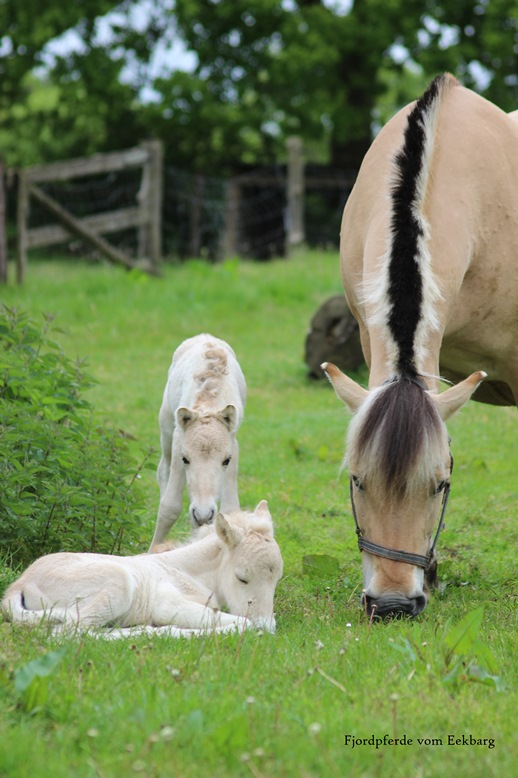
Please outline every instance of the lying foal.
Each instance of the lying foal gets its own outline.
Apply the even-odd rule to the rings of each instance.
[[[243,629],[253,625],[275,632],[273,601],[276,585],[282,574],[282,556],[273,535],[273,526],[267,502],[262,500],[253,513],[237,512],[225,516],[219,512],[214,524],[204,528],[187,544],[162,553],[120,557],[93,553],[56,553],[39,558],[7,589],[1,604],[2,611],[11,621],[37,624],[43,621],[66,628],[91,628],[113,626],[125,628],[137,625],[159,627],[170,625],[183,629]],[[219,610],[226,605],[228,613]]]

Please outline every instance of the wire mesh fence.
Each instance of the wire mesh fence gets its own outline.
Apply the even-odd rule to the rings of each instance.
[[[246,171],[230,178],[220,178],[169,166],[163,166],[161,218],[162,256],[165,261],[180,261],[187,258],[199,257],[214,262],[233,255],[262,260],[286,254],[290,219],[287,184],[288,172],[285,165],[274,165]],[[337,248],[339,241],[341,213],[356,176],[353,171],[338,171],[325,166],[305,165],[302,200],[304,243],[310,247]],[[40,188],[77,218],[130,207],[139,199],[142,183],[142,171],[133,168],[68,180],[61,180],[42,183]],[[96,252],[77,237],[65,237],[59,244],[31,250],[42,255],[80,255],[95,258]],[[110,234],[110,241],[132,257],[139,258],[139,242],[138,225]],[[31,229],[51,225],[53,218],[40,203],[31,200],[28,217]]]

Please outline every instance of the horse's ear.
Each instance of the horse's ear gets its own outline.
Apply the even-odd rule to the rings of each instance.
[[[321,365],[321,369],[325,372],[333,387],[337,395],[353,413],[355,412],[366,399],[369,392],[343,373],[332,363],[325,362]]]
[[[434,394],[430,393],[430,398],[434,403],[443,421],[445,421],[458,411],[469,399],[478,386],[488,375],[482,371],[477,371],[463,381],[456,385],[439,394]]]
[[[218,417],[227,427],[230,432],[232,432],[235,430],[237,422],[237,407],[233,404],[229,404],[222,410],[218,412]]]
[[[262,519],[269,521],[273,525],[272,518],[269,510],[267,500],[261,500],[256,507],[254,511],[254,514]]]
[[[238,528],[229,522],[222,513],[218,513],[215,522],[215,528],[218,536],[228,547],[232,549],[238,546],[242,539],[242,535]]]
[[[184,431],[188,425],[196,419],[198,415],[196,411],[189,409],[185,407],[179,407],[176,411],[176,422]]]

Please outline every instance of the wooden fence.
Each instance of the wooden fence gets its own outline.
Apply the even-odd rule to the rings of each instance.
[[[305,165],[302,138],[292,137],[287,140],[286,152],[287,164],[243,172],[225,180],[163,167],[162,144],[158,141],[151,141],[127,150],[29,167],[18,171],[16,234],[16,278],[21,284],[26,272],[28,250],[65,242],[76,236],[112,261],[129,268],[138,267],[158,274],[162,251],[162,241],[167,242],[166,251],[173,256],[188,257],[206,256],[210,240],[209,256],[215,261],[238,255],[264,258],[286,254],[308,241],[310,245],[328,245],[314,241],[314,220],[309,219],[308,198],[321,197],[319,216],[327,207],[332,215],[326,233],[333,237],[329,245],[334,245],[338,238],[341,211],[354,182],[355,172],[335,170],[325,166]],[[119,200],[127,207],[91,214],[92,206],[87,196],[74,207],[82,216],[73,213],[49,193],[51,183],[83,178],[106,194],[113,184],[95,182],[95,175],[120,173],[142,168],[141,180],[136,177],[125,200]],[[2,169],[0,163],[0,284],[7,281],[7,264],[5,230],[6,205]],[[132,235],[132,258],[103,236],[136,228]],[[30,209],[31,199],[52,215],[53,223],[45,226],[30,226]],[[98,201],[97,210],[108,207]],[[46,183],[45,191],[40,185]]]
[[[18,171],[18,186],[16,256],[17,280],[20,284],[25,277],[28,249],[60,243],[72,236],[78,237],[106,256],[109,260],[130,268],[137,267],[156,274],[161,260],[162,164],[162,144],[158,141],[150,141],[126,151],[103,154],[29,167]],[[46,182],[64,181],[124,170],[142,167],[142,176],[135,206],[78,218],[40,188],[39,184]],[[134,227],[139,230],[138,263],[106,240],[102,235]],[[29,228],[30,198],[34,199],[53,215],[58,224],[34,228]]]

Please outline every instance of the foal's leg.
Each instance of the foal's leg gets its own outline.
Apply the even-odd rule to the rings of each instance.
[[[164,451],[158,470],[161,493],[156,526],[150,549],[155,545],[164,542],[170,529],[181,513],[183,505],[183,494],[185,483],[185,473],[181,458],[181,453],[178,438],[173,436],[171,451],[168,457]],[[164,476],[167,463],[169,461],[169,469],[167,481],[163,489],[160,479]]]
[[[240,510],[238,490],[238,469],[239,449],[237,440],[233,440],[232,453],[230,462],[225,472],[223,480],[220,509],[223,513]]]
[[[163,582],[157,588],[157,600],[152,606],[151,614],[153,625],[158,627],[172,625],[185,629],[208,629],[231,626],[242,629],[251,626],[251,622],[246,618],[225,613],[186,599],[176,588],[173,584]]]

